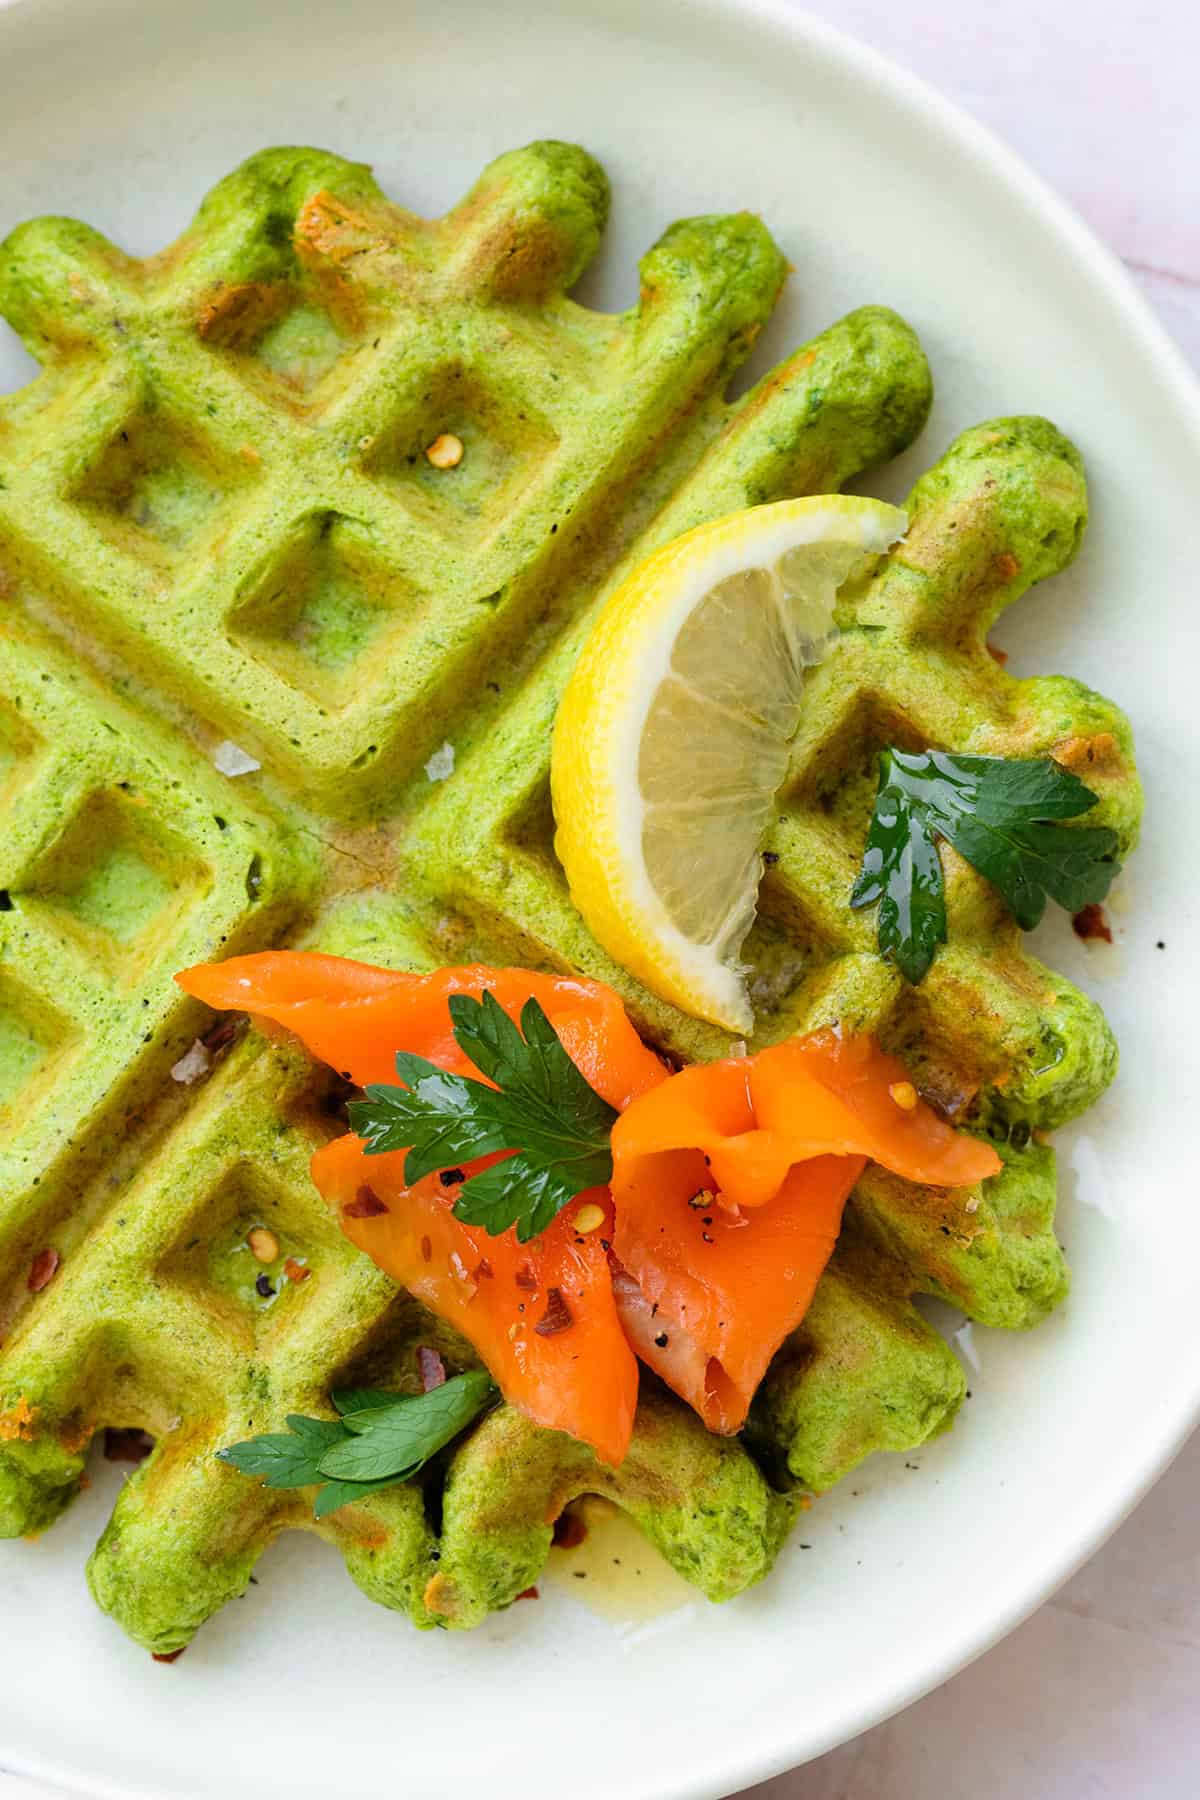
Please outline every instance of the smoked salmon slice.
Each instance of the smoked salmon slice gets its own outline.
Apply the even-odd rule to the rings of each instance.
[[[175,976],[184,990],[216,1009],[236,1009],[291,1030],[312,1054],[360,1086],[396,1081],[395,1056],[400,1049],[425,1057],[448,1071],[482,1079],[454,1038],[447,1002],[454,993],[477,998],[489,990],[514,1020],[529,997],[538,999],[570,1056],[595,1090],[619,1111],[647,1088],[668,1078],[663,1062],[639,1039],[617,994],[599,982],[480,965],[446,968],[424,975],[396,972],[316,952],[265,952],[194,967]]]
[[[974,1183],[998,1172],[1001,1160],[991,1147],[955,1131],[918,1099],[901,1065],[867,1036],[850,1037],[831,1030],[780,1044],[759,1054],[687,1068],[633,1103],[615,1123],[612,1136],[616,1255],[625,1275],[616,1285],[621,1318],[638,1354],[719,1433],[740,1430],[755,1392],[776,1350],[802,1320],[837,1239],[845,1202],[869,1158],[912,1180],[953,1187]]]
[[[638,1364],[618,1318],[605,1245],[611,1240],[612,1206],[606,1189],[583,1192],[535,1239],[522,1246],[511,1229],[496,1237],[452,1217],[459,1175],[476,1171],[483,1163],[427,1178],[409,1187],[404,1180],[405,1152],[365,1155],[361,1140],[349,1134],[326,1145],[313,1158],[312,1175],[323,1197],[337,1209],[346,1235],[401,1285],[464,1334],[501,1385],[505,1398],[540,1424],[569,1433],[591,1444],[603,1461],[617,1466],[624,1458],[632,1431],[638,1391]],[[573,1228],[572,1219],[590,1202],[603,1208],[603,1224],[582,1235]]]
[[[622,1172],[613,1247],[622,1271],[614,1281],[620,1320],[638,1355],[718,1433],[731,1434],[742,1428],[752,1399],[775,1352],[804,1317],[840,1231],[844,1205],[867,1160],[864,1156],[817,1156],[792,1168],[771,1204],[739,1213],[719,1208],[705,1182],[712,1180],[700,1153],[683,1150],[671,1152],[656,1166]]]
[[[608,1463],[619,1464],[628,1446],[637,1399],[637,1361],[618,1320],[609,1264],[612,1210],[607,1189],[581,1193],[546,1230],[522,1246],[512,1229],[496,1237],[452,1217],[456,1188],[495,1157],[480,1159],[408,1186],[404,1179],[405,1151],[367,1155],[363,1141],[351,1133],[317,1151],[312,1164],[314,1183],[337,1211],[346,1234],[391,1276],[463,1333],[495,1376],[506,1398],[540,1424],[581,1437]],[[594,1089],[617,1110],[669,1076],[661,1060],[642,1043],[613,990],[593,982],[474,965],[411,976],[315,953],[279,952],[246,956],[186,971],[176,978],[187,991],[216,1008],[235,1008],[296,1034],[312,1054],[359,1085],[396,1083],[395,1053],[402,1048],[455,1073],[483,1079],[454,1039],[448,1004],[451,995],[492,993],[513,1020],[531,995],[540,1002],[564,1047]],[[571,1223],[590,1200],[603,1207],[603,1223],[582,1234]]]
[[[836,1240],[846,1200],[869,1158],[914,1181],[957,1187],[986,1179],[1002,1166],[992,1148],[953,1129],[919,1100],[902,1066],[869,1038],[824,1031],[745,1057],[691,1067],[673,1075],[636,1034],[616,993],[597,982],[474,965],[415,976],[314,953],[278,952],[236,958],[177,976],[184,989],[216,1008],[235,1008],[300,1038],[311,1053],[359,1085],[396,1083],[396,1052],[420,1055],[451,1073],[483,1079],[455,1040],[449,999],[491,993],[514,1022],[531,996],[540,1003],[566,1051],[593,1088],[620,1114],[611,1133],[612,1185],[575,1196],[546,1229],[521,1245],[513,1228],[495,1236],[453,1217],[456,1189],[494,1156],[405,1183],[406,1151],[371,1153],[353,1133],[316,1152],[311,1172],[353,1242],[472,1342],[511,1402],[544,1426],[571,1432],[615,1465],[627,1450],[637,1398],[637,1353],[719,1433],[737,1432],[772,1356],[804,1315]]]

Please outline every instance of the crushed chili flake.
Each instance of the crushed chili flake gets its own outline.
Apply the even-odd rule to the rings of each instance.
[[[54,1277],[60,1267],[61,1259],[58,1251],[53,1248],[45,1248],[36,1255],[31,1265],[27,1279],[28,1290],[32,1293],[37,1293],[44,1289]]]
[[[232,1014],[221,1019],[198,1040],[211,1055],[216,1054],[230,1045],[248,1023],[248,1017],[244,1014]]]
[[[569,1511],[565,1511],[554,1521],[553,1532],[553,1542],[556,1547],[563,1549],[575,1548],[584,1542],[587,1535],[586,1523],[582,1517]]]
[[[1089,903],[1073,916],[1072,921],[1073,930],[1079,938],[1086,941],[1099,939],[1109,943],[1113,942],[1113,934],[1103,906],[1097,903]]]
[[[990,643],[986,646],[989,654],[996,663],[1003,667],[1008,662],[1009,658],[1008,652]]]
[[[422,1258],[427,1263],[432,1260],[432,1244],[431,1239],[428,1235],[424,1235],[421,1239],[420,1247]]]
[[[560,1288],[556,1286],[550,1286],[547,1290],[547,1305],[543,1318],[533,1327],[538,1335],[547,1336],[555,1335],[571,1327],[573,1323],[573,1317]]]
[[[152,1658],[156,1663],[171,1664],[178,1660],[184,1653],[187,1646],[183,1646],[171,1653],[152,1653]]]
[[[515,1276],[515,1282],[518,1287],[524,1290],[531,1291],[536,1289],[538,1285],[537,1278],[531,1264],[526,1263],[519,1268]]]
[[[537,1586],[533,1585],[520,1592],[516,1597],[517,1600],[537,1600],[539,1597],[539,1591]]]
[[[480,1259],[475,1269],[474,1274],[476,1280],[485,1279],[494,1279],[494,1272],[489,1260],[485,1257]]]
[[[308,1279],[312,1272],[310,1267],[294,1258],[289,1256],[284,1262],[284,1271],[289,1280],[295,1283],[300,1283]]]
[[[445,1366],[437,1350],[428,1346],[420,1346],[417,1351],[417,1359],[423,1391],[428,1393],[444,1384],[447,1378]]]
[[[357,1219],[377,1217],[388,1213],[389,1208],[368,1185],[363,1184],[358,1189],[354,1199],[344,1206],[343,1212],[346,1217]]]

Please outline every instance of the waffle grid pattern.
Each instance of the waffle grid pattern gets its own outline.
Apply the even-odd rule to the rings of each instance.
[[[249,1040],[203,1053],[194,1083],[168,1074],[207,1019],[170,984],[178,966],[266,943],[295,942],[418,968],[470,958],[585,970],[614,982],[651,1039],[682,1055],[714,1054],[722,1037],[637,990],[586,935],[553,856],[547,761],[555,699],[587,622],[628,563],[692,524],[783,494],[829,491],[908,445],[928,412],[928,374],[916,338],[892,313],[867,307],[830,328],[731,405],[722,390],[776,300],[786,265],[761,223],[747,215],[679,222],[643,260],[639,304],[621,316],[590,314],[565,295],[598,244],[608,202],[604,175],[583,152],[550,143],[501,157],[443,220],[421,221],[385,200],[364,168],[316,151],[267,151],[218,185],[179,244],[141,264],[69,220],[35,220],[0,246],[0,305],[45,366],[41,379],[0,406],[0,1533],[42,1530],[76,1494],[89,1440],[102,1425],[146,1428],[158,1447],[126,1486],[88,1571],[95,1596],[140,1643],[168,1654],[244,1584],[274,1534],[312,1523],[302,1496],[266,1493],[214,1460],[216,1446],[326,1405],[339,1381],[416,1384],[416,1348],[434,1342],[455,1367],[469,1352],[351,1248],[323,1212],[305,1176],[311,1148],[339,1128],[337,1089],[288,1049]],[[364,1591],[425,1625],[471,1625],[535,1580],[560,1509],[582,1491],[607,1491],[711,1598],[725,1598],[765,1572],[792,1518],[795,1483],[823,1489],[874,1449],[907,1449],[950,1423],[964,1388],[958,1361],[911,1303],[923,1291],[997,1326],[1032,1325],[1063,1293],[1052,1151],[1030,1135],[1085,1107],[1112,1074],[1112,1042],[1094,1005],[1028,957],[985,884],[950,855],[951,947],[915,995],[872,955],[869,923],[845,907],[869,807],[875,751],[887,741],[1085,761],[1105,817],[1132,844],[1140,805],[1127,728],[1114,707],[1063,677],[1014,682],[987,653],[986,633],[1001,608],[1071,557],[1087,511],[1078,456],[1045,421],[1015,419],[968,432],[917,487],[907,541],[846,601],[841,638],[812,683],[748,956],[764,1042],[836,1015],[880,1032],[941,1103],[999,1138],[1006,1171],[966,1200],[873,1175],[862,1183],[818,1302],[763,1384],[745,1446],[713,1439],[649,1381],[630,1458],[617,1474],[502,1408],[425,1484],[375,1496],[321,1523]],[[235,783],[212,767],[211,748],[228,735],[264,765]],[[244,1243],[257,1222],[280,1239],[265,1284]],[[460,467],[435,471],[423,451],[443,431],[463,441]],[[445,739],[456,751],[450,779],[432,782],[423,764]],[[59,1262],[39,1286],[34,1262],[49,1247]]]

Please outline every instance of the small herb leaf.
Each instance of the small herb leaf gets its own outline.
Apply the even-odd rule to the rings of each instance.
[[[495,1394],[495,1386],[487,1372],[475,1370],[458,1375],[427,1394],[396,1398],[390,1406],[373,1408],[353,1416],[352,1434],[345,1437],[322,1457],[320,1467],[322,1476],[358,1482],[406,1480],[468,1425]]]
[[[408,1396],[369,1390],[344,1390],[333,1397],[342,1417],[331,1422],[290,1414],[287,1433],[264,1434],[216,1453],[244,1474],[262,1476],[267,1487],[281,1489],[321,1484],[314,1503],[314,1518],[323,1518],[344,1504],[411,1478],[434,1453],[451,1441],[494,1398],[496,1385],[485,1371],[473,1369],[423,1395]],[[341,1465],[327,1466],[343,1452]]]
[[[267,1488],[282,1489],[308,1485],[323,1480],[319,1467],[321,1457],[347,1435],[340,1422],[316,1420],[298,1414],[287,1418],[288,1433],[262,1435],[218,1451],[219,1458],[246,1474],[261,1475]]]
[[[401,1397],[397,1393],[380,1390],[335,1390],[331,1395],[332,1403],[343,1418],[353,1415],[393,1405]]]
[[[997,889],[1020,927],[1031,930],[1041,919],[1048,898],[1072,912],[1104,898],[1118,869],[1116,833],[1104,827],[1071,827],[1058,823],[1091,810],[1099,798],[1069,771],[1049,759],[1012,759],[958,755],[934,751],[911,754],[892,748],[882,753],[879,785],[862,867],[849,901],[854,908],[879,903],[878,941],[882,954],[893,957],[909,981],[916,982],[927,972],[938,944],[946,941],[944,881],[935,839],[942,836]]]
[[[918,983],[928,970],[938,945],[946,941],[946,917],[943,873],[935,841],[919,810],[910,805],[903,791],[881,785],[870,825],[862,870],[849,901],[856,908],[879,901],[878,940],[881,953],[894,958],[909,982]]]
[[[525,1243],[548,1227],[560,1211],[581,1189],[570,1180],[564,1181],[554,1169],[519,1152],[493,1164],[462,1184],[453,1215],[463,1223],[482,1226],[491,1236],[499,1235],[515,1223],[518,1242]],[[519,1195],[520,1209],[514,1219],[514,1198]]]
[[[319,1521],[346,1504],[360,1500],[376,1492],[388,1489],[399,1485],[396,1479],[391,1477],[371,1482],[353,1481],[325,1481],[314,1498],[313,1517]]]
[[[525,1002],[519,1029],[489,991],[481,999],[455,994],[449,1003],[455,1039],[486,1081],[450,1074],[424,1059],[401,1051],[395,1062],[403,1087],[373,1085],[349,1109],[351,1128],[365,1139],[368,1154],[408,1149],[404,1178],[410,1184],[442,1168],[505,1152],[516,1153],[469,1178],[460,1188],[453,1214],[463,1222],[481,1225],[493,1236],[515,1225],[522,1243],[538,1233],[581,1191],[608,1183],[612,1173],[610,1134],[617,1112],[595,1092],[570,1058],[536,998]]]

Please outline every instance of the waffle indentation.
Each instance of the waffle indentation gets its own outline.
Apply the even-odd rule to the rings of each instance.
[[[214,528],[234,491],[248,479],[251,470],[221,453],[191,424],[148,407],[134,415],[114,434],[70,495],[111,544],[166,574]]]
[[[0,700],[0,808],[9,802],[27,776],[38,745],[38,738],[15,711]]]
[[[204,871],[183,843],[162,827],[138,796],[105,789],[92,794],[32,872],[27,885],[27,899],[51,909],[57,923],[103,960],[141,963],[152,957],[163,938],[177,929],[179,915],[203,882]]]
[[[365,452],[364,465],[373,478],[399,496],[407,507],[442,534],[475,542],[490,537],[508,518],[558,443],[557,434],[531,403],[514,407],[509,399],[502,399],[480,372],[458,361],[435,370],[427,381],[418,404],[404,412]],[[441,435],[459,438],[464,450],[456,467],[437,468],[424,453]]]
[[[222,290],[206,309],[201,321],[201,334],[209,345],[224,349],[232,355],[239,373],[274,399],[314,402],[323,383],[352,344],[332,314],[298,287],[288,283],[258,283]]]
[[[76,1035],[70,1022],[44,997],[26,986],[12,971],[0,967],[0,1142],[8,1136],[11,1128],[27,1114],[54,1081],[64,1055],[68,1053]]]
[[[401,576],[354,521],[329,511],[305,519],[291,542],[229,618],[229,629],[254,656],[321,704],[353,699],[366,665],[378,665],[424,612],[428,598]]]
[[[296,1209],[285,1187],[262,1169],[244,1161],[228,1171],[188,1219],[182,1238],[161,1263],[159,1272],[170,1284],[182,1288],[248,1348],[286,1328],[296,1308],[320,1288],[310,1272],[321,1264],[322,1245],[314,1244],[312,1220],[308,1218],[303,1238],[295,1228]],[[257,1229],[271,1233],[279,1253],[263,1262],[250,1247],[250,1234]],[[296,1270],[311,1271],[295,1279],[286,1271],[289,1258]]]

